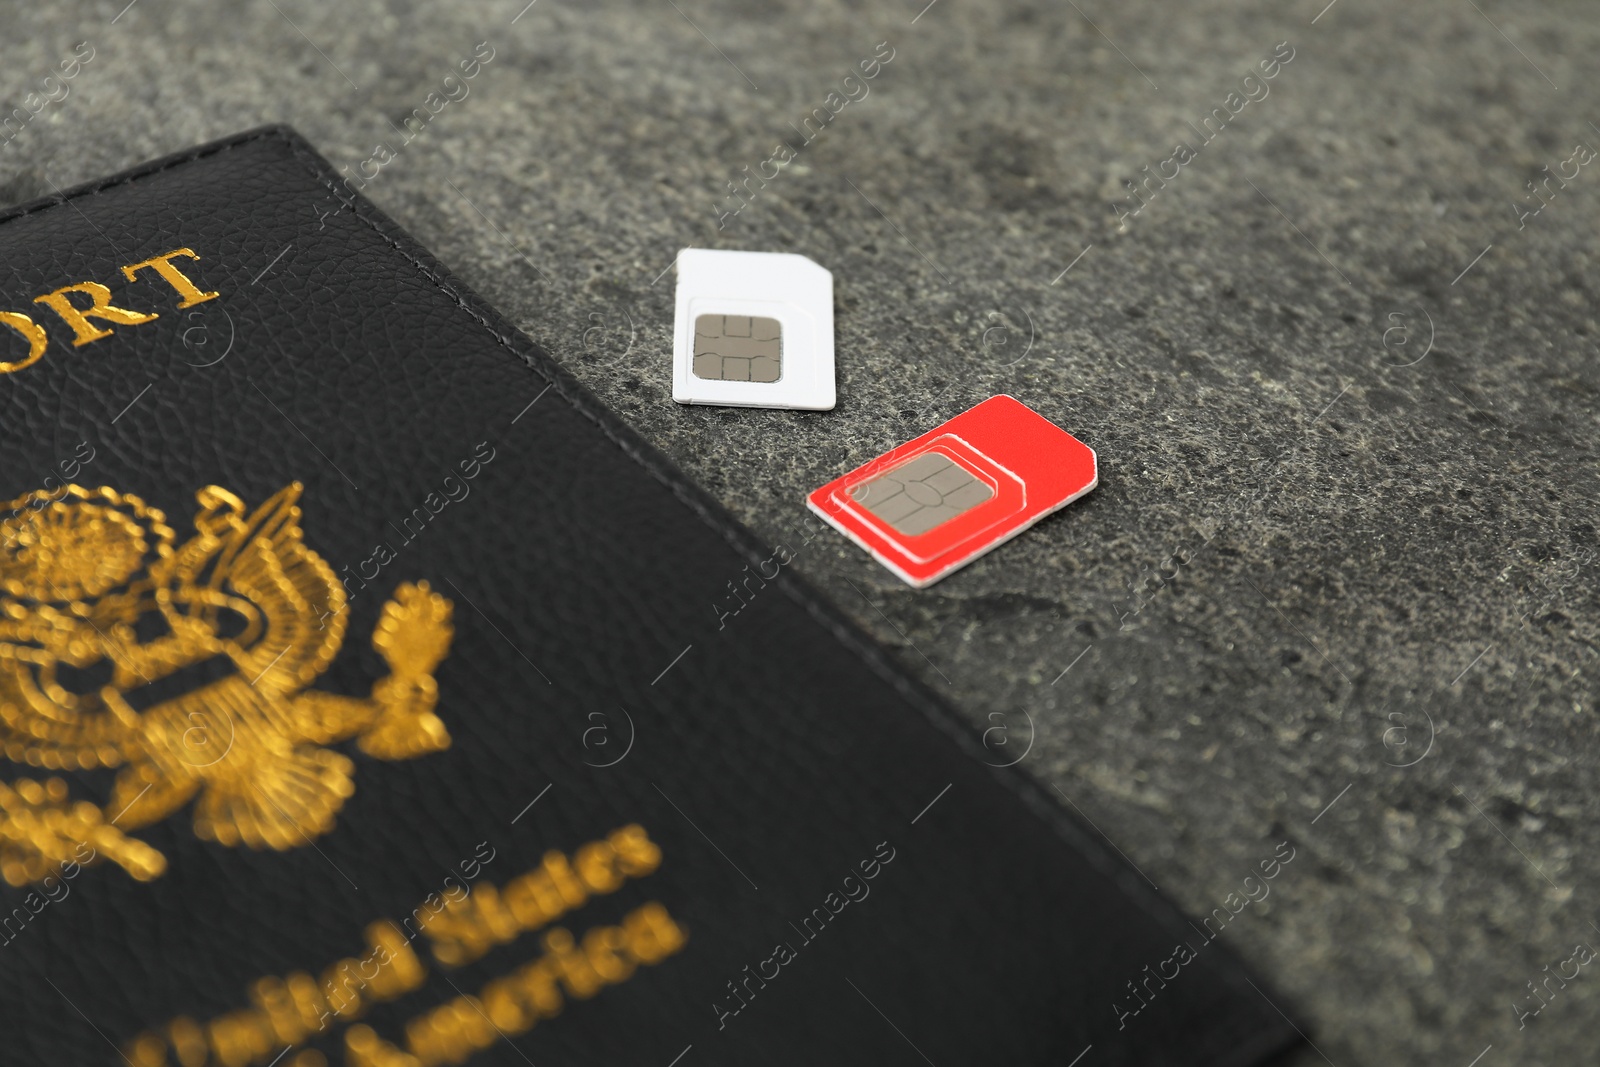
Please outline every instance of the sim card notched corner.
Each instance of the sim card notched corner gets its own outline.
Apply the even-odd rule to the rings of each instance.
[[[673,399],[679,403],[830,411],[836,403],[834,359],[832,273],[799,254],[685,249],[678,254],[673,353]]]

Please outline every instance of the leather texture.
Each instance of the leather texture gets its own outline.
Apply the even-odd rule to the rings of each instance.
[[[369,563],[379,542],[395,554],[350,602],[348,638],[317,687],[359,697],[385,669],[367,641],[396,585],[423,580],[454,603],[454,644],[436,672],[449,749],[403,761],[374,760],[346,743],[356,782],[331,831],[300,848],[251,850],[198,839],[187,810],[135,833],[167,857],[165,874],[142,883],[109,862],[86,867],[0,948],[0,1063],[120,1064],[119,1047],[181,1015],[204,1021],[248,1006],[249,984],[360,954],[369,922],[406,917],[486,842],[493,854],[474,885],[503,885],[556,849],[567,853],[634,822],[662,848],[661,867],[561,919],[576,934],[658,901],[689,936],[681,950],[471,1058],[473,1064],[573,1063],[706,1064],[1255,1064],[1291,1044],[1296,1032],[1220,943],[1212,943],[1021,770],[1000,768],[972,731],[724,512],[336,175],[292,130],[273,126],[196,149],[0,215],[0,307],[29,313],[51,333],[40,362],[0,378],[0,500],[43,489],[86,441],[93,453],[74,480],[137,495],[166,514],[180,541],[192,534],[196,491],[215,483],[254,506],[298,480],[305,542],[342,576]],[[528,933],[455,970],[432,959],[422,986],[370,1009],[360,1021],[403,1049],[406,1022],[521,966],[544,950]],[[162,316],[82,346],[34,296],[89,279],[111,287],[113,301]],[[182,246],[200,258],[174,262],[218,299],[179,311],[173,290],[148,273],[128,283],[118,268]],[[810,942],[795,928],[886,842],[895,858]],[[396,528],[486,443],[494,456],[411,540]],[[1131,987],[1186,942],[1199,952],[1134,1015]],[[740,1008],[729,988],[788,941],[796,956]],[[64,772],[74,796],[108,804],[112,771]],[[344,1063],[343,1021],[304,1044]],[[13,912],[29,890],[0,886],[0,911]],[[0,780],[44,774],[7,763]]]

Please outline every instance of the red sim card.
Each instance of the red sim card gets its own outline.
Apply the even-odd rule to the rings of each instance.
[[[1088,492],[1097,484],[1097,458],[1092,449],[1012,397],[1000,394],[808,494],[808,507],[868,551],[873,557],[915,588],[927,586],[1023,532],[1048,515]]]

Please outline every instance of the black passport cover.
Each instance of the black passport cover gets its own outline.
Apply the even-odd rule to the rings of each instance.
[[[78,1064],[734,1064],[1250,1064],[1287,1046],[1295,1030],[1236,964],[1016,769],[999,769],[968,727],[790,572],[790,546],[763,546],[358,194],[291,130],[276,126],[202,147],[0,215],[0,743],[8,762],[1,780],[0,1062]]]

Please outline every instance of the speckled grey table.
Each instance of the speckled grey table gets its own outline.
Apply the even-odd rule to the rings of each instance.
[[[1282,840],[1296,851],[1267,898],[1232,915],[1223,934],[1316,1028],[1300,1062],[1482,1064],[1593,1062],[1600,975],[1584,968],[1535,1015],[1528,984],[1600,937],[1596,808],[1596,416],[1594,235],[1600,227],[1600,148],[1599,11],[1582,0],[1339,0],[980,4],[966,0],[771,5],[709,0],[604,5],[548,0],[442,5],[100,2],[5,6],[0,93],[9,112],[84,40],[94,58],[0,149],[0,200],[18,201],[263,121],[289,120],[353,175],[376,172],[364,190],[758,531],[985,728],[999,762],[1021,755],[1135,864],[1194,914],[1211,913]],[[1059,516],[931,590],[912,592],[836,534],[807,532],[804,491],[1002,390],[1034,406],[1100,451],[1102,486]],[[835,272],[840,405],[832,414],[680,408],[669,400],[672,256],[689,245],[805,252]],[[482,41],[494,57],[405,144],[396,130]],[[871,81],[844,79],[877,58]]]

